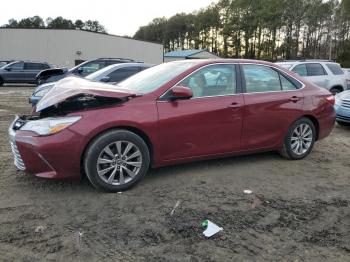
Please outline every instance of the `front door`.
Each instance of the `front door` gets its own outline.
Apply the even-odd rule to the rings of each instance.
[[[23,83],[25,82],[25,78],[24,63],[22,62],[17,62],[12,64],[11,64],[5,68],[5,73],[4,71],[3,75],[5,82],[12,83]]]
[[[159,115],[159,135],[161,148],[160,153],[162,160],[169,160],[232,152],[240,150],[242,124],[243,104],[243,94],[237,94],[236,66],[232,64],[218,64],[204,67],[191,74],[181,81],[177,86],[185,86],[191,88],[194,94],[191,99],[173,101],[160,99],[157,103]]]

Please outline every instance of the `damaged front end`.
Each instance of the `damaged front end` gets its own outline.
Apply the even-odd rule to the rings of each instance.
[[[119,88],[116,86],[90,81],[76,77],[68,77],[58,82],[39,102],[30,115],[17,116],[9,128],[9,135],[11,147],[14,157],[14,163],[19,170],[26,170],[25,162],[22,159],[18,143],[20,139],[25,144],[23,140],[38,139],[41,137],[49,139],[53,135],[65,129],[79,121],[82,117],[71,113],[99,108],[103,108],[124,103],[137,96],[136,94],[129,90]],[[61,140],[70,139],[64,136],[69,133],[60,134]],[[41,159],[43,156],[39,154],[32,157]],[[17,136],[21,133],[20,137]]]
[[[68,77],[58,82],[48,93],[46,93],[36,106],[36,112],[32,115],[38,115],[41,117],[52,117],[65,115],[69,113],[94,108],[110,106],[126,102],[137,95],[131,90],[118,88],[117,86],[91,81],[77,77]]]

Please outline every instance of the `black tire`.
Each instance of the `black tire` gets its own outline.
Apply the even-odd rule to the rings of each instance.
[[[338,124],[342,126],[350,126],[350,123],[339,121],[337,121]]]
[[[312,150],[315,141],[316,135],[316,131],[315,127],[313,123],[310,119],[303,117],[294,122],[289,129],[286,137],[285,138],[283,146],[281,150],[280,149],[280,154],[284,157],[291,160],[299,160],[305,158]],[[300,125],[307,125],[310,129],[312,133],[312,135],[311,140],[308,136],[308,139],[310,139],[310,144],[305,152],[301,152],[300,154],[295,153],[294,149],[293,151],[292,149],[292,137],[297,127],[300,127]],[[294,137],[293,137],[294,140],[296,138]]]
[[[1,87],[4,83],[3,79],[0,77],[0,85]]]
[[[145,176],[149,168],[150,158],[148,146],[142,138],[134,133],[129,131],[120,129],[121,130],[111,130],[99,136],[92,141],[85,152],[83,160],[84,169],[88,179],[94,187],[109,192],[115,192],[127,190],[133,186]],[[127,160],[123,163],[116,163],[121,161],[122,155],[118,156],[118,150],[115,143],[121,143],[123,148],[119,149],[121,152],[124,148],[124,154],[126,151],[126,147],[130,145],[133,146],[130,152],[135,152],[140,153],[139,159],[137,163],[140,165],[139,167],[129,166]],[[100,170],[100,176],[98,170],[102,165],[105,169],[105,165],[107,165],[107,169],[110,168],[115,169],[118,165],[118,169],[112,179],[112,183],[108,183],[107,179],[108,173],[107,173],[105,178],[102,174],[106,169]],[[131,171],[132,168],[137,169],[137,173],[135,170],[135,176],[130,176],[130,182],[124,177],[129,175],[126,170]],[[105,158],[109,158],[114,161],[114,163],[102,164],[97,162],[99,158],[105,161]],[[106,148],[108,147],[116,157],[113,158],[106,154]],[[113,183],[120,183],[122,175],[124,184],[110,184]],[[119,178],[118,182],[114,181],[115,176]],[[132,164],[137,162],[128,162]]]
[[[341,92],[344,90],[340,87],[334,87],[330,89],[330,91],[333,95],[337,95],[336,94]]]

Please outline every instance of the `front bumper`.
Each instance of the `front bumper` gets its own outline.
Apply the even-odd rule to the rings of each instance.
[[[39,136],[35,133],[27,131],[15,130],[13,127],[18,119],[17,117],[16,119],[9,128],[9,134],[11,147],[14,158],[14,164],[18,169],[35,176],[53,179],[79,179],[81,175],[81,159],[84,149],[84,140],[81,135],[66,129],[56,134],[48,136]]]
[[[15,139],[15,132],[13,128],[14,123],[18,120],[18,118],[17,116],[14,122],[13,122],[9,128],[9,132],[8,130],[9,136],[11,149],[14,159],[14,165],[20,170],[25,170],[25,166],[20,154],[17,147]]]
[[[339,105],[335,105],[334,107],[336,112],[336,120],[341,122],[350,123],[350,108],[346,108]]]

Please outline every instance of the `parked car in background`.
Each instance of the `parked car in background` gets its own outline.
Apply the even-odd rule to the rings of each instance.
[[[335,98],[335,102],[336,120],[338,124],[343,125],[350,125],[350,90],[346,90],[348,91],[345,91],[336,95]]]
[[[10,63],[14,62],[14,60],[0,60],[0,68]]]
[[[108,191],[118,191],[128,189],[145,176],[149,167],[157,167],[184,162],[265,151],[278,151],[286,158],[295,160],[305,158],[311,151],[315,142],[331,134],[335,121],[334,96],[328,91],[306,81],[287,70],[267,62],[251,60],[189,60],[164,63],[145,70],[123,81],[116,86],[75,77],[69,77],[58,82],[36,106],[37,115],[17,117],[8,130],[16,167],[36,176],[54,179],[78,179],[84,171],[93,186]]]
[[[37,76],[37,81],[38,85],[46,83],[55,82],[68,76],[72,75],[76,75],[82,77],[84,77],[101,69],[112,64],[125,63],[136,62],[132,59],[116,58],[98,58],[98,59],[86,61],[68,70],[67,68],[56,68],[40,72]]]
[[[277,62],[276,64],[282,67],[292,71],[298,74],[302,77],[315,84],[328,90],[333,94],[341,92],[348,88],[347,83],[348,85],[346,76],[344,72],[341,68],[339,64],[332,61],[326,60],[289,60],[281,62]]]
[[[347,84],[347,90],[350,90],[350,68],[343,68],[344,73],[345,73]]]
[[[93,73],[85,77],[87,79],[93,81],[97,81],[109,83],[114,84],[119,82],[131,76],[148,68],[154,66],[150,64],[138,63],[122,63],[120,64],[115,64],[108,66]],[[36,88],[32,94],[29,99],[29,103],[31,103],[34,107],[37,103],[57,82],[50,82],[52,83],[47,83],[40,85]]]
[[[22,61],[17,61],[8,64],[0,68],[0,86],[6,83],[21,83],[36,84],[36,75],[41,71],[45,69],[53,68],[53,66],[48,63],[44,62]]]

